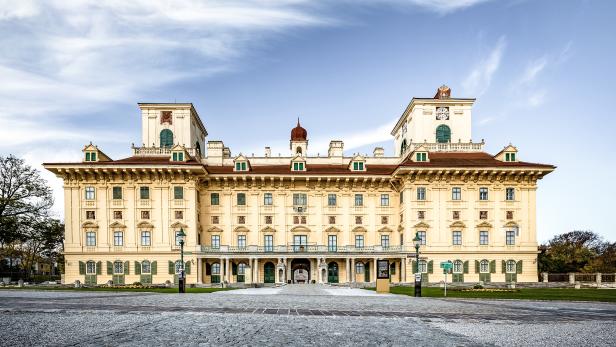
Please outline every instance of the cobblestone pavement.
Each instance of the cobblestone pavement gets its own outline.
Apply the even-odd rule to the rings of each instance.
[[[516,301],[417,298],[395,295],[379,295],[365,290],[313,285],[295,285],[278,288],[249,289],[209,294],[176,294],[89,292],[14,291],[0,290],[0,345],[72,345],[251,345],[255,346],[304,345],[434,345],[440,346],[491,345],[569,345],[604,346],[613,345],[616,328],[616,305],[603,303]]]

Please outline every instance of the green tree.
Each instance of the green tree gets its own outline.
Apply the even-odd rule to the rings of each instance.
[[[542,272],[561,273],[574,272],[595,272],[594,266],[597,258],[601,256],[605,244],[600,236],[591,231],[573,231],[556,236],[545,245],[540,246],[539,263],[539,270]]]

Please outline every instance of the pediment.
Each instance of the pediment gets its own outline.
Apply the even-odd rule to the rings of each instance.
[[[306,160],[305,157],[301,156],[300,154],[296,154],[291,160],[291,162],[304,162],[305,164]]]
[[[354,228],[353,227],[352,232],[367,232],[367,229],[361,226],[358,226]]]
[[[457,221],[453,223],[448,227],[453,228],[466,228],[466,227],[464,223],[460,221]]]
[[[382,227],[382,228],[378,230],[378,232],[383,233],[389,233],[393,232],[393,230],[387,227]]]
[[[341,230],[335,227],[331,226],[324,230],[324,232],[329,233],[335,232],[336,233],[340,232]]]
[[[489,223],[485,221],[475,226],[478,228],[492,228],[492,224]]]
[[[312,231],[308,228],[304,226],[296,226],[292,228],[289,230],[292,232],[310,232]]]
[[[239,155],[234,158],[235,163],[237,161],[247,161],[247,159],[241,152]]]
[[[185,224],[180,222],[176,222],[174,223],[169,227],[174,228],[187,228],[189,227]]]
[[[99,226],[95,222],[89,221],[87,221],[82,224],[82,228],[98,228]]]
[[[140,222],[137,225],[138,228],[154,228],[154,224],[153,226],[151,223],[144,221]]]
[[[184,146],[177,144],[170,149],[173,151],[186,151]]]
[[[239,226],[234,229],[234,232],[249,232],[250,230],[244,226]]]
[[[425,229],[430,228],[429,224],[428,224],[424,222],[419,222],[421,223],[417,223],[414,227],[415,228]]]
[[[222,229],[218,227],[214,226],[209,228],[208,227],[207,232],[223,232],[223,229]]]
[[[276,232],[277,231],[273,228],[269,226],[264,227],[266,228],[261,229],[261,232],[266,233]]]
[[[110,227],[108,228],[126,228],[126,225],[123,224],[119,222],[116,221],[114,222],[108,226]]]
[[[505,228],[516,228],[520,226],[516,223],[512,221],[509,222],[504,225]]]

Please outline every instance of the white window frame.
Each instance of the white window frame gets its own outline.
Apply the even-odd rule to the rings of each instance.
[[[117,260],[113,262],[113,274],[116,275],[123,275],[124,273],[124,262]]]
[[[425,201],[426,199],[427,192],[425,187],[418,187],[417,190],[417,201]]]
[[[364,248],[364,235],[355,235],[355,244],[354,242],[355,248]]]
[[[511,187],[507,187],[505,193],[506,191],[506,201],[515,201],[515,188]]]
[[[180,274],[182,269],[183,269],[183,265],[180,259],[175,262],[175,274],[179,275]]]
[[[510,260],[506,261],[506,273],[516,273],[517,267],[517,265],[515,261],[513,260]]]
[[[479,245],[483,246],[488,245],[489,245],[489,232],[484,230],[483,230],[479,232]],[[483,243],[483,239],[482,236],[484,236],[485,234],[485,243]]]
[[[390,240],[389,235],[383,234],[381,236],[380,244],[381,242],[381,247],[386,248],[390,247]]]
[[[364,266],[363,262],[360,261],[355,264],[355,273],[358,274],[364,274],[365,270],[365,266]]]
[[[507,230],[506,233],[506,245],[511,246],[511,245],[515,245],[516,238],[515,231],[511,230]],[[512,242],[510,242],[510,239],[514,241]]]
[[[97,242],[96,237],[96,232],[92,231],[86,231],[86,246],[91,247],[92,247],[96,246]],[[93,240],[93,243],[89,242],[92,240]],[[90,236],[92,236],[92,239],[91,238]]]
[[[264,193],[264,205],[267,206],[272,206],[273,204],[273,194],[271,193]]]
[[[144,274],[151,274],[151,262],[147,260],[145,260],[141,262],[141,273]]]
[[[427,232],[425,231],[418,231],[417,234],[421,241],[420,240],[420,245],[426,245],[427,241]]]
[[[247,236],[245,235],[237,235],[237,247],[240,248],[245,248],[246,246],[247,240]]]
[[[480,263],[479,267],[480,273],[489,273],[490,271],[490,265],[488,260],[481,260]],[[484,270],[484,266],[485,264],[485,268]]]
[[[420,260],[418,264],[418,269],[419,273],[427,273],[428,271],[428,265],[427,261],[423,260]]]
[[[463,272],[464,263],[461,260],[457,260],[453,262],[453,273],[458,274],[464,273]]]
[[[96,267],[97,263],[91,260],[86,262],[86,275],[95,275],[96,273]],[[90,265],[93,265],[93,269],[91,272],[90,269]]]
[[[151,246],[151,237],[152,233],[148,230],[142,230],[141,233],[141,246]],[[147,238],[147,244],[144,242]],[[147,233],[147,237],[145,237],[146,235]]]
[[[220,247],[220,235],[211,235],[211,247],[214,249],[219,249]]]
[[[486,187],[480,187],[479,190],[479,200],[482,201],[488,201],[489,199],[489,189]]]
[[[385,207],[390,205],[389,196],[389,194],[381,194],[381,206],[385,206]]]
[[[85,200],[95,200],[96,198],[96,191],[95,187],[91,186],[87,186],[86,188],[85,186]]]
[[[460,201],[461,199],[461,188],[459,187],[453,187],[452,190],[452,200],[456,201]]]
[[[113,238],[114,241],[113,242],[114,246],[122,246],[124,245],[123,240],[123,232],[121,231],[114,231]]]
[[[452,234],[452,244],[455,245],[462,245],[462,231],[453,231]]]
[[[220,263],[213,263],[211,266],[211,275],[220,275],[221,271],[221,267]]]

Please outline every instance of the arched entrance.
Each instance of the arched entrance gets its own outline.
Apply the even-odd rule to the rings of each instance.
[[[275,283],[275,266],[272,262],[268,262],[264,264],[264,283]]]
[[[310,261],[307,259],[294,259],[291,263],[292,279],[294,283],[310,283]]]
[[[330,262],[328,265],[328,283],[337,283],[339,282],[338,275],[338,264],[335,262]]]

